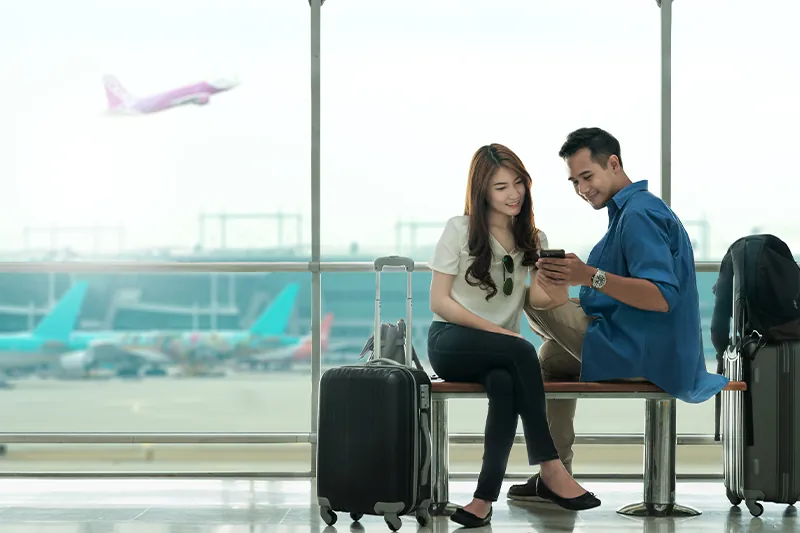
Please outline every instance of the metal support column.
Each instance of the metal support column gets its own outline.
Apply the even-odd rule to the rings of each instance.
[[[312,348],[311,370],[312,390],[311,421],[311,473],[314,478],[317,472],[317,446],[319,387],[321,371],[321,306],[320,233],[321,229],[320,216],[321,209],[320,202],[320,88],[321,12],[322,0],[309,0],[310,7],[311,91],[311,226],[312,240],[311,255],[312,297],[311,314]]]
[[[448,407],[447,400],[434,398],[431,403],[431,419],[432,431],[431,435],[432,449],[432,501],[430,512],[432,516],[449,516],[459,507],[449,502],[449,441],[448,418]]]
[[[210,329],[214,331],[218,331],[218,279],[219,273],[210,273],[210,303],[209,307]]]
[[[676,475],[676,450],[677,444],[676,421],[676,399],[658,400],[647,399],[646,404],[644,458],[644,478],[643,502],[623,506],[617,512],[624,515],[635,516],[663,517],[667,516],[676,517],[696,516],[702,513],[698,510],[675,503]]]
[[[657,0],[660,10],[661,60],[661,126],[660,130],[661,154],[661,166],[660,170],[661,182],[661,198],[667,205],[671,205],[671,67],[671,39],[672,17],[672,0]]]

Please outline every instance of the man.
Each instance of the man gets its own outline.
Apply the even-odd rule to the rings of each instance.
[[[539,354],[544,379],[594,381],[630,379],[644,379],[652,382],[677,398],[690,403],[700,403],[712,397],[726,385],[727,378],[707,372],[702,346],[700,314],[693,253],[689,237],[678,218],[664,202],[647,190],[647,181],[631,182],[623,168],[619,142],[610,133],[598,128],[583,128],[569,134],[558,155],[566,161],[574,191],[596,210],[607,208],[609,221],[607,233],[593,248],[586,263],[570,252],[564,259],[541,258],[538,263],[537,283],[549,290],[580,286],[580,304],[572,300],[549,310],[535,309],[526,303],[525,314],[532,328],[545,339]],[[550,430],[562,461],[571,474],[572,470],[576,400],[548,400],[547,410]],[[508,498],[518,500],[536,500],[536,475],[526,483],[510,487]]]

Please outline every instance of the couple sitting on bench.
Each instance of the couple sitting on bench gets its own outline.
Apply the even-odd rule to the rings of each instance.
[[[698,296],[692,245],[679,219],[662,200],[647,191],[647,181],[631,182],[623,169],[618,140],[599,128],[580,129],[570,134],[558,154],[566,162],[574,192],[596,209],[608,208],[609,229],[584,262],[574,254],[548,253],[547,237],[534,224],[530,176],[519,158],[506,147],[496,143],[482,147],[474,154],[469,171],[464,215],[449,219],[430,263],[433,272],[430,302],[435,317],[429,331],[428,352],[432,368],[445,381],[482,383],[489,399],[482,467],[473,500],[450,518],[465,527],[479,527],[491,523],[492,503],[498,499],[518,422],[521,417],[530,465],[539,465],[540,471],[525,484],[512,486],[507,495],[514,500],[549,501],[574,511],[597,507],[602,502],[574,481],[571,468],[576,400],[545,400],[543,379],[599,381],[645,378],[680,400],[699,404],[722,390],[728,379],[706,371],[702,346]],[[538,355],[533,345],[519,334],[523,310],[532,328],[545,339]],[[568,297],[569,286],[580,286],[580,305]]]

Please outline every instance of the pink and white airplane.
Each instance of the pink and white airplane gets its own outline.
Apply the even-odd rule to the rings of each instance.
[[[165,110],[174,107],[187,104],[206,105],[212,95],[232,89],[239,84],[238,80],[232,79],[219,79],[212,82],[204,81],[165,92],[139,98],[132,95],[124,88],[113,75],[104,75],[103,81],[108,102],[108,111],[112,113],[131,114],[146,114]]]

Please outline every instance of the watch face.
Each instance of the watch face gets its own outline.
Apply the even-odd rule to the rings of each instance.
[[[598,270],[594,276],[592,281],[595,288],[602,288],[605,284],[606,279],[605,278],[605,273],[599,270]]]

